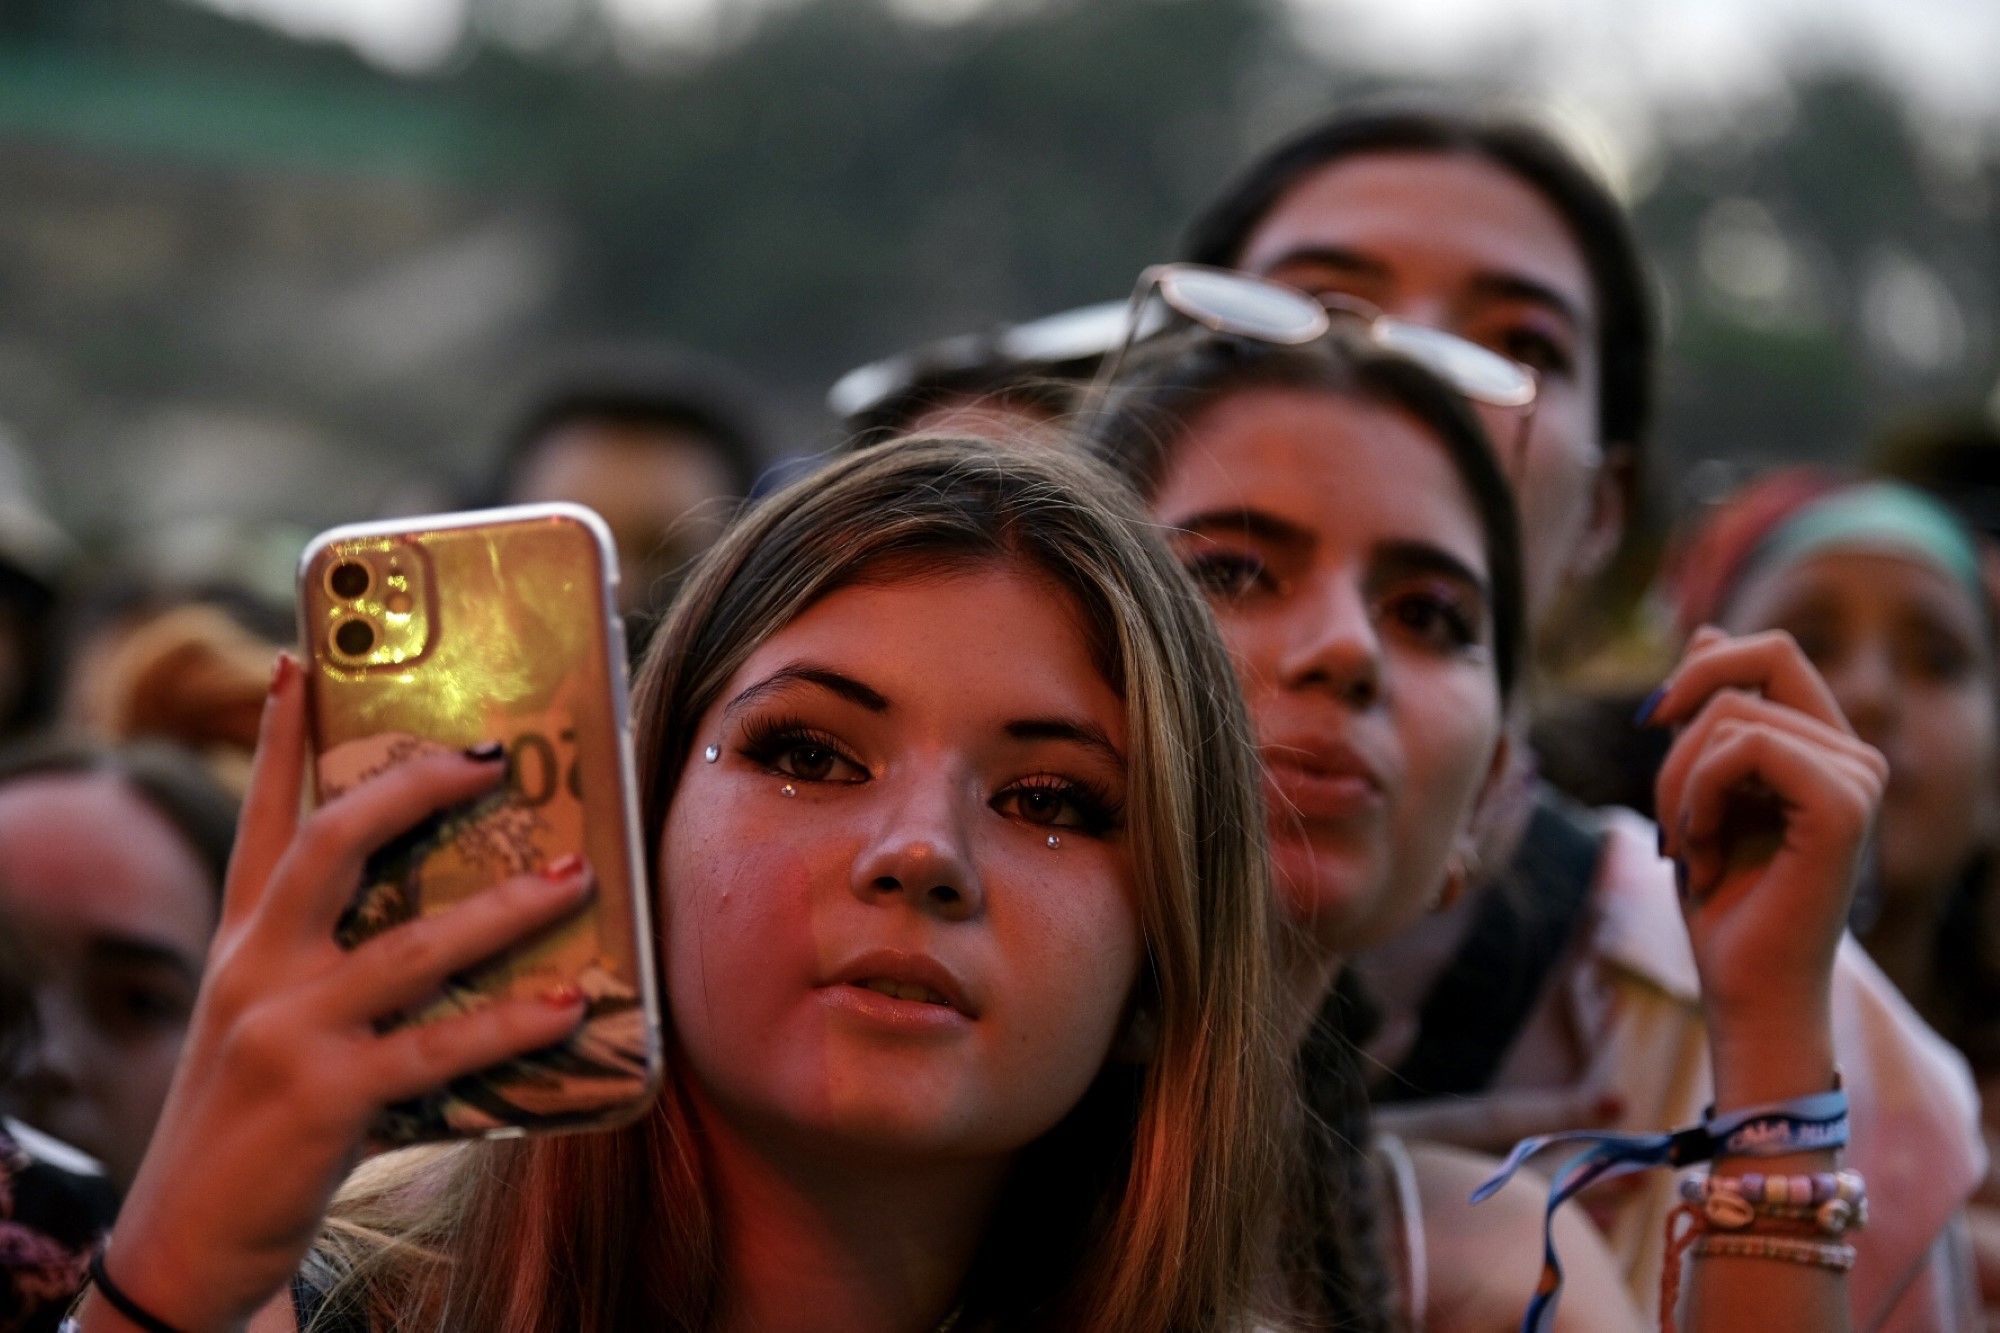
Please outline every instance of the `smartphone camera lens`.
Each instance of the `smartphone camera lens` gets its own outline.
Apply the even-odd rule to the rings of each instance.
[[[376,641],[376,631],[366,620],[350,619],[337,626],[333,635],[334,646],[343,654],[352,658],[364,657],[374,646]]]
[[[335,596],[344,599],[355,599],[366,593],[372,581],[372,575],[367,565],[352,560],[341,562],[333,567],[328,576],[328,587]]]

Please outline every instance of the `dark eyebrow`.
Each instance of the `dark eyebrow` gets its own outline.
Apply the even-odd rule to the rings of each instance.
[[[1306,528],[1266,511],[1248,507],[1236,507],[1205,510],[1168,521],[1164,526],[1197,535],[1217,531],[1278,544],[1309,544],[1313,537]]]
[[[90,940],[88,950],[94,961],[119,966],[165,966],[178,973],[191,984],[198,984],[200,972],[199,964],[191,962],[178,949],[151,939],[121,934],[98,934]]]
[[[1294,264],[1311,264],[1375,276],[1384,276],[1389,272],[1388,265],[1361,252],[1342,247],[1327,245],[1308,245],[1289,250],[1263,266],[1261,272],[1266,275]]]
[[[1549,309],[1580,331],[1587,326],[1587,319],[1575,301],[1547,283],[1512,272],[1483,270],[1474,275],[1471,286],[1481,295],[1538,304]],[[1310,264],[1373,277],[1389,276],[1390,270],[1388,265],[1361,252],[1338,246],[1315,245],[1300,247],[1286,252],[1262,268],[1266,276],[1290,265]]]
[[[1475,277],[1473,284],[1475,290],[1490,296],[1536,304],[1546,307],[1579,331],[1588,326],[1584,314],[1571,299],[1547,284],[1512,273],[1482,272]]]
[[[1372,563],[1383,576],[1398,577],[1414,574],[1432,574],[1446,576],[1465,583],[1475,590],[1482,603],[1491,607],[1491,593],[1487,580],[1474,569],[1456,556],[1428,542],[1399,540],[1380,543],[1374,549]]]
[[[1015,720],[1005,724],[1004,730],[1011,737],[1022,740],[1054,740],[1074,743],[1100,754],[1122,772],[1124,768],[1124,756],[1102,728],[1087,720],[1057,717],[1046,717]]]
[[[732,715],[765,697],[799,683],[816,685],[871,712],[884,713],[890,709],[889,700],[872,688],[841,672],[808,662],[796,662],[779,669],[741,692],[725,706],[724,716]]]

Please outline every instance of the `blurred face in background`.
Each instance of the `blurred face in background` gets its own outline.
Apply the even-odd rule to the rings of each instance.
[[[1625,515],[1617,470],[1625,451],[1610,455],[1599,437],[1598,303],[1586,259],[1561,214],[1541,193],[1503,167],[1481,156],[1415,151],[1362,153],[1335,161],[1305,176],[1278,200],[1246,239],[1239,266],[1318,294],[1338,293],[1359,298],[1386,314],[1455,333],[1533,369],[1539,384],[1528,436],[1521,440],[1522,415],[1517,409],[1479,409],[1521,506],[1530,627],[1545,626],[1565,591],[1596,576],[1619,542]]]
[[[100,1159],[117,1189],[129,1188],[163,1102],[183,1038],[216,914],[219,891],[184,836],[121,779],[105,773],[27,775],[0,786],[0,919],[32,1010],[32,1022],[20,1063],[0,1090],[0,1109]]]
[[[508,496],[513,502],[574,501],[598,512],[610,528],[619,553],[621,610],[629,615],[661,608],[670,594],[671,576],[713,541],[731,515],[736,497],[730,471],[711,443],[696,434],[658,426],[585,419],[561,425],[542,440],[524,462]]]
[[[1942,898],[1994,833],[1996,799],[2000,799],[2000,723],[1996,723],[1996,670],[1988,617],[1962,581],[1929,562],[1874,550],[1829,549],[1749,579],[1732,599],[1723,623],[1733,632],[1774,629],[1790,632],[1825,679],[1858,735],[1885,754],[1892,770],[1877,828],[1880,883],[1886,907]]]

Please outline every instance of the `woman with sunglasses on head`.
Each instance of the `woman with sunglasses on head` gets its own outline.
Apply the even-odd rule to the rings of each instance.
[[[1568,149],[1526,122],[1444,107],[1394,105],[1332,116],[1263,154],[1217,197],[1191,228],[1185,254],[1200,262],[1272,277],[1343,307],[1458,336],[1528,367],[1536,383],[1529,410],[1474,399],[1506,467],[1523,519],[1529,677],[1543,675],[1587,640],[1584,615],[1604,612],[1602,589],[1628,558],[1652,408],[1655,343],[1647,282],[1623,207]],[[1476,875],[1462,901],[1356,960],[1357,971],[1388,1016],[1372,1053],[1390,1069],[1375,1088],[1412,1130],[1488,1149],[1527,1133],[1578,1123],[1634,1127],[1683,1122],[1702,1107],[1703,1023],[1697,980],[1675,946],[1673,878],[1655,852],[1658,831],[1625,811],[1580,809],[1537,779],[1526,733],[1532,709],[1520,698],[1510,710],[1510,769],[1489,807]],[[1860,1238],[1852,1291],[1857,1325],[1866,1328],[1951,1328],[1958,1296],[1948,1232],[1981,1173],[1966,1072],[1852,944],[1842,947],[1835,976],[1836,1049],[1856,1105],[1854,1159],[1880,1194],[1900,1204]],[[1622,1198],[1599,1191],[1593,1203],[1638,1296],[1653,1289],[1664,1245],[1655,1219],[1671,1199],[1658,1179]],[[1922,1158],[1904,1150],[1911,1141],[1933,1146]]]
[[[221,932],[176,1091],[102,1264],[126,1300],[185,1330],[269,1328],[448,1330],[1233,1330],[1249,1326],[1289,1088],[1269,1025],[1274,984],[1253,755],[1224,654],[1200,601],[1109,478],[1075,459],[1015,457],[954,441],[918,441],[856,454],[765,501],[701,560],[650,647],[634,690],[642,804],[657,877],[671,1040],[667,1091],[651,1114],[617,1132],[413,1149],[374,1159],[333,1195],[377,1106],[569,1033],[582,1017],[574,996],[504,1003],[445,1027],[377,1035],[367,1019],[398,1006],[384,960],[420,958],[440,977],[574,908],[586,887],[573,876],[521,879],[343,955],[330,932],[366,851],[422,814],[488,789],[500,773],[475,757],[439,756],[406,764],[298,820],[304,718],[297,664],[282,666],[271,697]],[[84,1330],[132,1327],[103,1299],[90,1297]]]
[[[1392,936],[1460,890],[1475,873],[1475,816],[1506,768],[1505,709],[1521,652],[1523,586],[1512,501],[1479,427],[1449,386],[1409,361],[1339,336],[1291,346],[1203,332],[1162,338],[1130,359],[1097,426],[1097,450],[1139,486],[1190,574],[1208,593],[1243,686],[1263,759],[1275,886],[1296,935],[1284,960],[1292,981],[1296,1063],[1314,1135],[1288,1196],[1284,1269],[1309,1316],[1334,1327],[1507,1328],[1528,1296],[1538,1202],[1493,1216],[1466,1212],[1463,1200],[1487,1169],[1462,1153],[1419,1147],[1410,1189],[1359,1152],[1367,1120],[1342,1063],[1351,1013],[1340,985],[1342,957]],[[1671,849],[1689,869],[1685,932],[1719,1031],[1714,1063],[1717,1114],[1824,1093],[1835,1079],[1826,1006],[1832,955],[1879,778],[1879,759],[1851,736],[1802,659],[1716,637],[1693,648],[1655,714],[1681,731],[1659,791],[1663,806],[1688,816]],[[1700,1259],[1689,1327],[1835,1328],[1844,1320],[1843,1257],[1825,1250],[1824,1265],[1757,1264],[1735,1256]],[[1586,1229],[1584,1244],[1565,1248],[1572,1285],[1557,1326],[1587,1329],[1637,1326],[1615,1272]],[[1731,810],[1749,784],[1782,796],[1784,848],[1749,850]],[[1742,1172],[1831,1172],[1830,1152],[1754,1161],[1727,1156],[1712,1169],[1725,1191]],[[1247,285],[1231,307],[1241,315],[1258,297]]]

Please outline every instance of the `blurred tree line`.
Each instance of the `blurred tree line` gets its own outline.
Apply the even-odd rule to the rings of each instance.
[[[712,46],[632,60],[587,6],[525,41],[521,0],[472,0],[466,49],[434,73],[394,77],[331,45],[301,43],[191,5],[160,0],[14,0],[0,12],[0,415],[48,465],[67,516],[87,528],[235,504],[316,523],[380,505],[427,467],[476,468],[523,380],[551,350],[605,338],[671,339],[741,366],[790,449],[819,443],[818,393],[844,368],[910,343],[1124,293],[1139,266],[1168,254],[1187,215],[1260,146],[1340,101],[1399,85],[1391,70],[1334,65],[1300,45],[1276,0],[1096,0],[997,6],[953,25],[913,21],[879,0],[798,0],[729,25]],[[1811,68],[1755,106],[1681,123],[1663,111],[1632,202],[1663,281],[1671,337],[1662,451],[1681,474],[1696,459],[1849,458],[1882,426],[1932,404],[1981,405],[1994,396],[2000,280],[2000,136],[1992,125],[1917,126],[1892,92],[1848,70]],[[1494,74],[1466,93],[1521,92]]]

